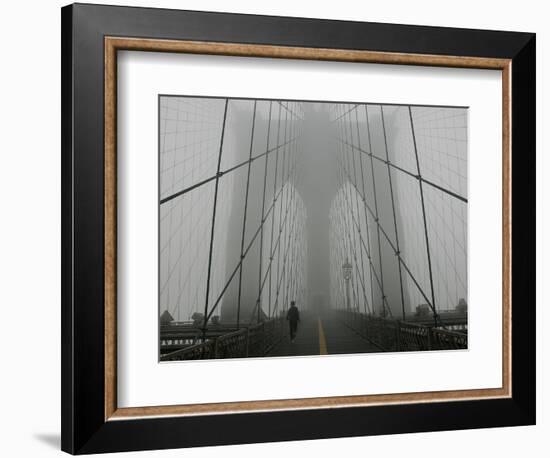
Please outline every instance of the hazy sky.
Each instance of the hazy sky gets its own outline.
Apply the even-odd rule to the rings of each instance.
[[[208,308],[228,320],[234,320],[238,309],[242,321],[257,313],[258,298],[262,313],[271,314],[287,308],[289,300],[296,299],[301,307],[346,307],[342,265],[347,258],[354,268],[351,283],[352,306],[379,314],[383,306],[394,315],[414,311],[417,305],[430,302],[442,310],[455,308],[460,298],[466,298],[467,144],[467,109],[368,105],[231,100],[217,99],[162,97],[160,111],[160,196],[162,200],[190,187],[197,187],[160,205],[160,311],[169,310],[176,320],[188,320],[195,311],[203,313],[208,289]],[[211,248],[213,205],[222,132],[224,132],[218,186],[214,242]],[[424,180],[421,188],[418,171]]]

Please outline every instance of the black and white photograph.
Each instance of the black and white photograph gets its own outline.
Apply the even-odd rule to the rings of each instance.
[[[159,146],[159,361],[164,362],[201,359],[304,356],[361,353],[465,350],[468,344],[468,107],[205,97],[163,94],[158,96]]]

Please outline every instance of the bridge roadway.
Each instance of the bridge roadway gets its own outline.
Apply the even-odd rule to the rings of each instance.
[[[289,329],[287,325],[282,341],[266,356],[288,356],[338,354],[380,352],[380,349],[359,335],[338,318],[334,312],[319,313],[304,311],[301,315],[295,340],[290,342]]]

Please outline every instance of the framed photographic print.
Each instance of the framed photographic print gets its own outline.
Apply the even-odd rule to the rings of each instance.
[[[521,33],[77,4],[62,8],[62,301],[62,449],[74,454],[535,424],[535,35]]]

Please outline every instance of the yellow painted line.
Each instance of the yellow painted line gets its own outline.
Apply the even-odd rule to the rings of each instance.
[[[326,340],[321,320],[318,316],[318,324],[319,344],[319,353],[320,355],[324,355],[328,354],[327,351]]]

